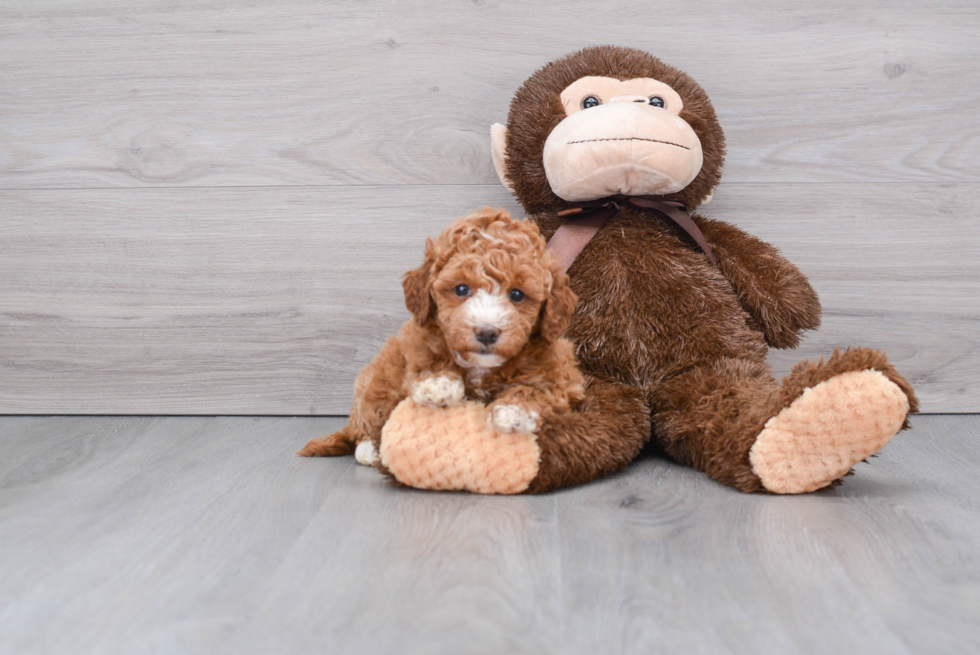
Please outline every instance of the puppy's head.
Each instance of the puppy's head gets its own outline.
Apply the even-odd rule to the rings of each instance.
[[[406,274],[403,281],[407,307],[421,325],[434,324],[441,332],[458,363],[464,366],[495,367],[517,354],[530,339],[538,338],[550,341],[560,338],[568,326],[577,299],[569,287],[567,276],[559,270],[555,257],[533,223],[514,219],[505,211],[486,208],[450,224],[437,239],[426,241],[426,261],[418,268]]]

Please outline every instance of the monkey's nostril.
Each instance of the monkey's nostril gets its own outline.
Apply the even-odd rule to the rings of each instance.
[[[482,327],[475,328],[474,331],[477,341],[485,345],[490,345],[496,342],[500,334],[500,330],[498,328],[491,326],[480,326]]]

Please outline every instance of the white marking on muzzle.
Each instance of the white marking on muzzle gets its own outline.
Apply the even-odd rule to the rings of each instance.
[[[474,328],[482,326],[495,327],[502,330],[510,322],[510,308],[506,299],[502,293],[490,294],[485,289],[480,289],[468,299],[464,303],[465,316],[469,325]]]
[[[502,364],[506,359],[496,354],[485,354],[469,352],[464,355],[456,351],[451,351],[455,361],[461,367],[468,370],[478,377],[482,377],[489,369],[494,368]]]
[[[476,367],[493,368],[500,366],[505,361],[503,357],[493,354],[469,353],[468,356]]]

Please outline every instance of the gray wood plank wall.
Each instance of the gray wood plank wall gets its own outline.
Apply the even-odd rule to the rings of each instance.
[[[456,216],[485,204],[519,209],[495,180],[489,154],[489,124],[505,119],[511,93],[538,65],[585,45],[607,42],[644,48],[691,73],[711,94],[730,143],[725,180],[705,212],[770,239],[810,275],[825,304],[825,325],[797,351],[773,353],[773,364],[783,373],[800,357],[815,357],[847,343],[885,348],[916,386],[927,412],[980,412],[980,69],[980,6],[975,2],[798,3],[740,2],[374,2],[130,0],[54,0],[0,3],[0,413],[346,414],[353,377],[405,316],[397,276],[420,261],[422,239]]]

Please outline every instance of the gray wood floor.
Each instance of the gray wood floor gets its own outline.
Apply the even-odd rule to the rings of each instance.
[[[776,354],[774,364],[783,373],[799,358],[823,356],[840,344],[884,348],[918,389],[924,412],[980,412],[980,125],[980,4],[975,0],[911,0],[774,3],[769,0],[600,0],[540,3],[509,0],[339,1],[287,0],[5,0],[0,12],[0,414],[344,414],[354,376],[405,316],[397,278],[421,260],[422,240],[453,218],[484,204],[518,208],[496,179],[489,154],[489,125],[506,119],[509,100],[522,81],[545,62],[590,44],[609,43],[644,48],[692,74],[711,95],[730,146],[724,179],[705,213],[737,224],[776,244],[810,276],[824,303],[825,322],[799,352]]]
[[[0,417],[0,653],[535,653],[781,653],[978,653],[980,640],[980,416],[916,416],[913,426],[838,488],[802,497],[747,496],[719,486],[690,470],[652,457],[605,481],[540,497],[489,497],[392,489],[374,472],[345,459],[312,461],[291,455],[308,437],[337,427],[343,419],[277,418]]]

